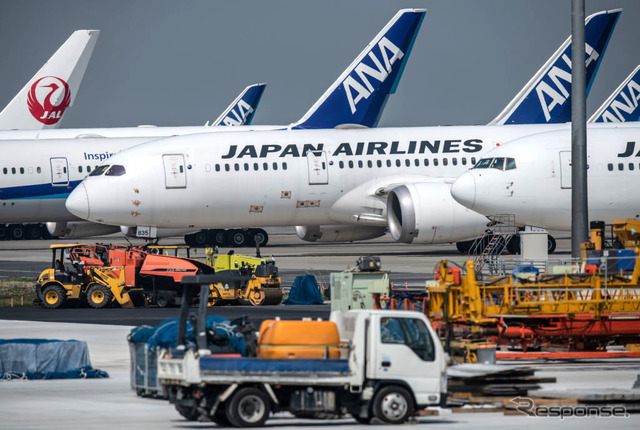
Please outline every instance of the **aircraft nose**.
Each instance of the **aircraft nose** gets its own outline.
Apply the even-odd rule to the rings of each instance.
[[[467,172],[460,176],[453,184],[451,188],[451,193],[453,197],[457,202],[472,210],[475,204],[476,190],[475,178],[471,173]]]
[[[89,202],[88,197],[84,183],[80,183],[70,194],[66,201],[66,207],[68,211],[74,215],[83,219],[88,219],[89,215]]]

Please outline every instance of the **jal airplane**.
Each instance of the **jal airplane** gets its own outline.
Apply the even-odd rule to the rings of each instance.
[[[394,128],[363,130],[300,130],[212,135],[203,140],[200,136],[187,136],[139,146],[118,154],[81,184],[67,199],[67,207],[74,215],[99,223],[164,228],[217,226],[222,227],[295,225],[300,238],[311,241],[346,241],[376,238],[389,230],[394,240],[407,243],[442,243],[469,240],[486,229],[487,219],[455,203],[450,194],[450,182],[492,148],[516,138],[546,131],[568,129],[566,124],[535,125]],[[569,45],[565,44],[538,79],[530,82],[536,95],[555,87],[556,100],[548,105],[546,97],[534,98],[540,102],[532,117],[545,118],[545,112],[565,111],[559,97],[565,93],[568,104],[570,77]],[[589,84],[611,34],[594,36],[587,31],[590,56],[586,61]],[[618,18],[619,10],[592,15],[586,25],[597,23],[610,31]],[[212,185],[229,181],[239,184],[232,189]],[[532,94],[530,87],[520,94]],[[510,109],[520,113],[517,105]],[[107,192],[110,200],[102,199]]]
[[[89,62],[99,35],[99,30],[77,30],[67,40],[28,82],[0,113],[0,140],[4,133],[11,133],[5,130],[28,130],[28,134],[32,135],[43,129],[53,129],[59,127],[66,109],[72,105]]]
[[[468,208],[488,216],[499,214],[514,214],[517,225],[528,225],[564,231],[571,230],[571,132],[567,129],[523,137],[493,150],[483,156],[474,168],[465,173],[453,183],[451,192],[456,201]],[[640,127],[637,123],[603,124],[589,124],[587,129],[588,179],[588,207],[590,219],[610,222],[615,219],[640,218],[640,200],[637,196],[637,190],[640,183]]]
[[[5,223],[34,223],[49,222],[48,228],[56,235],[92,235],[112,233],[120,230],[119,225],[109,226],[77,221],[76,217],[65,210],[64,201],[72,189],[89,173],[119,151],[154,139],[153,134],[158,129],[164,137],[182,133],[185,127],[159,128],[144,128],[140,133],[137,128],[56,130],[40,134],[41,139],[0,141],[0,152],[13,155],[4,159],[0,168],[0,236]],[[426,11],[422,9],[405,9],[398,12],[300,120],[288,126],[251,126],[251,130],[266,129],[304,129],[363,126],[372,127],[377,124],[389,94],[395,91],[409,56]],[[38,224],[12,224],[6,232],[9,236],[39,234]],[[197,131],[190,132],[201,132],[204,139],[214,132],[231,129],[236,130],[242,127],[197,127]],[[83,138],[44,140],[65,136]],[[125,138],[100,138],[104,136],[129,136]],[[29,152],[23,149],[29,145]],[[223,118],[222,123],[230,122]]]

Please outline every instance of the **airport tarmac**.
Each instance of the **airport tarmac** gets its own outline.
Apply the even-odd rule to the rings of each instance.
[[[93,324],[66,323],[49,321],[43,322],[4,318],[0,308],[0,333],[2,338],[36,338],[85,340],[88,345],[93,366],[109,373],[109,379],[26,381],[0,382],[0,428],[15,429],[63,429],[86,428],[181,429],[214,428],[216,424],[185,421],[166,401],[137,397],[130,387],[130,360],[126,336],[133,326],[109,323]],[[381,255],[383,269],[403,275],[406,281],[424,285],[424,279],[432,275],[434,266],[443,258],[462,264],[467,258],[458,254],[453,246],[402,245],[394,243],[388,237],[354,244],[311,244],[300,242],[292,231],[284,229],[269,230],[270,242],[262,251],[262,255],[274,255],[280,270],[324,273],[352,268],[358,255]],[[416,425],[431,429],[451,429],[463,426],[477,429],[511,429],[517,426],[540,426],[565,429],[640,428],[640,415],[630,415],[624,418],[539,418],[499,413],[453,413],[445,409],[437,416],[421,417]],[[640,361],[627,361],[542,365],[536,376],[555,376],[558,383],[544,385],[542,389],[557,392],[580,389],[595,392],[611,392],[630,389],[640,373]],[[0,242],[0,277],[33,276],[50,263],[49,241],[34,241],[14,242]],[[286,414],[277,414],[265,424],[271,428],[309,427],[313,428],[364,427],[349,418],[327,421],[300,420]],[[559,255],[568,256],[569,240],[558,240]],[[125,242],[116,237],[86,239],[80,242]],[[392,426],[376,426],[383,429]]]
[[[396,279],[402,284],[407,283],[424,286],[424,279],[432,278],[436,264],[443,259],[462,265],[468,257],[457,252],[455,244],[429,245],[420,244],[414,245],[396,243],[387,235],[373,240],[350,243],[311,243],[300,240],[291,227],[268,228],[269,242],[261,251],[262,256],[273,256],[280,271],[287,273],[308,273],[317,275],[318,282],[328,282],[328,272],[345,270],[354,267],[358,257],[368,255],[381,256],[382,269],[391,271],[391,277]],[[51,261],[51,253],[48,246],[52,243],[127,243],[123,235],[110,235],[77,240],[73,239],[61,239],[53,241],[0,241],[0,279],[33,276],[37,276]],[[557,250],[553,257],[570,257],[570,238],[565,236],[557,236]],[[165,238],[160,240],[160,245],[184,244],[181,238]],[[234,252],[255,255],[255,248],[237,248]],[[205,257],[204,249],[197,249],[192,252],[192,256]],[[129,239],[134,245],[143,245],[144,241],[137,239]],[[218,251],[222,254],[229,252],[231,248],[222,248]],[[506,258],[518,258],[514,256]]]

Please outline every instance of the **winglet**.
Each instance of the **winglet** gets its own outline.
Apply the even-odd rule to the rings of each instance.
[[[87,67],[99,34],[99,30],[77,30],[67,40],[21,90],[5,108],[0,114],[0,129],[34,129],[57,128],[66,109],[72,105]]]
[[[498,116],[488,124],[519,124],[562,123],[571,121],[571,37],[569,37]],[[586,90],[588,94],[611,37],[613,31],[622,10],[616,9],[595,13],[585,19],[586,80],[587,84]]]
[[[420,26],[426,13],[426,9],[402,9],[388,23],[300,120],[289,127],[294,128],[314,129],[323,128],[333,128],[341,125],[354,124],[370,127],[376,127],[389,95],[394,93],[408,59]]]
[[[640,108],[637,99],[640,92],[640,66],[639,64],[626,79],[591,117],[588,121],[589,123],[596,122],[628,122],[639,121],[640,117]]]
[[[227,126],[250,125],[267,83],[261,83],[248,86],[210,126]]]

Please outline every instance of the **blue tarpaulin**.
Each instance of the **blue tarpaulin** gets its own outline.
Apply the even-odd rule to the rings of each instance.
[[[286,300],[282,302],[285,305],[299,305],[322,304],[324,303],[315,276],[311,275],[303,275],[296,277]]]
[[[0,379],[59,379],[82,378],[107,378],[108,374],[98,369],[92,369],[86,342],[73,340],[25,339],[0,339]]]
[[[175,347],[177,343],[178,318],[164,320],[158,327],[150,327],[144,326],[136,327],[130,332],[129,341],[133,343],[146,343],[149,349],[153,349],[157,347],[164,348],[168,348]],[[241,355],[246,355],[246,342],[243,336],[237,330],[236,325],[231,325],[228,319],[217,316],[207,316],[207,329],[214,329],[216,333],[229,340],[229,344]],[[186,333],[187,343],[195,343],[194,333],[190,321],[187,321]]]

